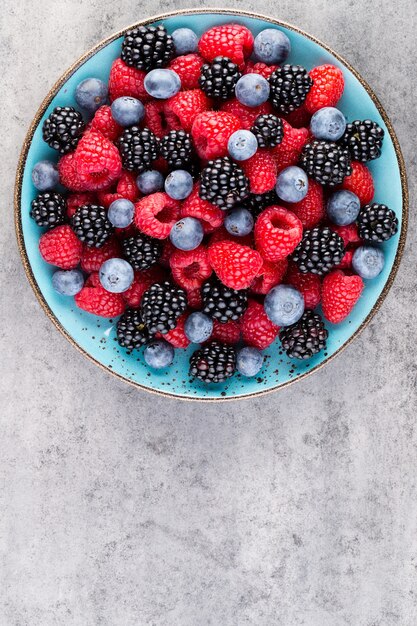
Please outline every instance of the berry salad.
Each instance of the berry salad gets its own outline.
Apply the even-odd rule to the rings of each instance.
[[[267,27],[255,36],[245,26],[232,23],[212,27],[199,37],[190,28],[180,28],[169,34],[164,26],[138,26],[125,33],[120,56],[111,65],[108,84],[93,76],[82,81],[74,93],[77,106],[57,106],[43,123],[43,140],[57,152],[57,162],[41,161],[34,166],[31,179],[39,195],[32,201],[31,216],[40,228],[39,251],[45,261],[56,268],[52,278],[53,289],[91,315],[114,319],[118,344],[128,352],[136,351],[150,369],[170,368],[176,352],[194,344],[189,363],[190,376],[206,383],[220,383],[237,373],[246,377],[257,376],[265,364],[263,351],[276,341],[290,359],[308,359],[325,349],[331,325],[340,323],[350,314],[364,290],[366,281],[375,279],[384,268],[384,243],[398,232],[398,219],[390,207],[374,202],[374,183],[366,163],[381,156],[385,131],[373,120],[347,120],[337,105],[345,89],[342,69],[327,63],[309,70],[296,64],[297,55],[284,31]]]

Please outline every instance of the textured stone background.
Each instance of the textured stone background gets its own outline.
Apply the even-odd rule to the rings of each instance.
[[[375,320],[340,358],[302,383],[259,400],[209,405],[184,403],[143,394],[104,373],[77,353],[55,329],[42,312],[24,276],[14,239],[12,197],[14,172],[23,137],[36,108],[55,80],[79,55],[107,34],[147,15],[186,6],[192,2],[75,1],[3,0],[0,37],[1,79],[1,143],[0,176],[2,215],[0,238],[3,253],[1,266],[0,485],[0,625],[5,626],[178,626],[299,626],[412,626],[416,625],[417,495],[415,312],[417,303],[415,263],[416,223],[413,208],[405,257],[393,289]],[[349,59],[375,88],[393,121],[407,160],[413,202],[415,188],[416,8],[414,0],[362,2],[358,0],[282,0],[275,6],[265,0],[235,3],[295,23],[325,41]]]

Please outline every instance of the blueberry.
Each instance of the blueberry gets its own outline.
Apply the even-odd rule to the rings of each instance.
[[[291,46],[290,41],[286,34],[281,31],[276,29],[268,28],[260,32],[256,37],[254,41],[254,54],[257,60],[269,65],[276,64],[282,64],[288,56],[291,50]]]
[[[193,312],[187,318],[184,325],[184,332],[187,338],[193,343],[201,343],[207,340],[211,336],[213,329],[213,320],[205,314],[201,312]]]
[[[382,271],[384,267],[385,261],[384,255],[381,249],[369,245],[365,245],[357,248],[353,254],[352,265],[355,272],[364,279],[372,279],[378,276]]]
[[[289,166],[282,171],[277,178],[276,189],[276,193],[281,200],[291,203],[299,202],[304,199],[308,191],[308,177],[304,170],[297,166]]]
[[[250,107],[256,107],[268,100],[270,91],[270,86],[268,81],[262,76],[258,74],[253,73],[242,76],[238,81],[235,88],[235,94],[237,99],[243,104]]]
[[[75,99],[79,106],[93,115],[107,100],[108,94],[108,89],[106,83],[96,78],[87,78],[78,84],[75,93]]]
[[[167,195],[176,200],[183,200],[189,196],[193,188],[193,180],[191,174],[185,170],[175,170],[169,174],[165,180],[164,187]]]
[[[32,171],[32,181],[36,189],[40,191],[52,190],[59,182],[59,175],[56,163],[46,160],[42,160],[35,165]]]
[[[144,81],[144,87],[148,94],[158,99],[167,99],[173,96],[181,90],[181,79],[175,71],[167,69],[154,69],[147,74]]]
[[[72,270],[58,270],[53,274],[52,281],[52,286],[59,294],[67,296],[73,296],[80,292],[84,284],[84,277],[81,271],[76,269]]]
[[[357,218],[361,207],[359,198],[354,193],[347,190],[340,190],[331,195],[327,202],[327,215],[332,222],[338,225],[347,225],[353,223]]]
[[[265,298],[264,307],[266,314],[271,321],[278,326],[287,326],[296,323],[301,317],[304,311],[304,299],[301,293],[296,289],[289,285],[280,284],[269,291]]]
[[[145,108],[141,101],[135,98],[127,96],[116,98],[111,105],[111,111],[113,119],[122,127],[126,127],[139,124],[145,115]]]
[[[144,351],[144,360],[149,366],[155,369],[160,369],[168,367],[172,364],[174,357],[174,348],[167,342],[163,340],[155,340],[147,345]]]
[[[224,225],[227,231],[231,234],[237,236],[244,236],[252,232],[254,225],[254,219],[250,211],[244,208],[237,208],[231,210],[226,216],[224,221]]]
[[[188,28],[178,28],[172,32],[172,37],[174,44],[175,51],[177,56],[184,55],[190,53],[196,52],[198,48],[198,38],[195,32]]]
[[[258,143],[255,135],[251,132],[247,130],[238,130],[231,135],[228,141],[228,151],[231,157],[239,161],[247,160],[255,154],[258,147]]]
[[[246,377],[253,377],[259,372],[262,367],[264,362],[264,358],[260,351],[253,347],[244,347],[237,352],[237,361],[236,366],[239,373]]]
[[[99,280],[104,289],[112,293],[121,293],[127,290],[132,284],[134,277],[134,272],[132,267],[126,260],[119,258],[111,258],[104,262],[99,269]]]
[[[198,219],[190,217],[185,217],[177,222],[172,228],[170,232],[170,239],[173,245],[178,249],[188,251],[193,250],[199,246],[204,236],[204,231],[200,221]]]
[[[157,170],[148,170],[138,175],[136,182],[138,188],[142,193],[146,195],[154,193],[163,189],[164,185],[164,178],[162,174]]]
[[[112,225],[118,228],[125,228],[132,223],[135,211],[135,207],[133,203],[126,199],[117,199],[111,203],[109,207],[107,216]]]
[[[333,107],[325,107],[315,112],[311,119],[310,130],[315,138],[325,140],[336,141],[342,137],[346,128],[346,119],[342,112]]]

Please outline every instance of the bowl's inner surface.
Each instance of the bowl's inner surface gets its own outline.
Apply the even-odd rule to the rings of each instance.
[[[55,269],[43,261],[38,251],[39,229],[29,216],[30,204],[36,193],[31,181],[31,172],[35,163],[41,159],[57,159],[57,154],[42,141],[41,130],[43,120],[55,106],[76,105],[74,98],[75,86],[86,77],[95,76],[107,81],[112,61],[119,56],[122,36],[102,48],[80,66],[68,79],[50,103],[39,122],[28,151],[24,172],[21,194],[21,226],[27,255],[34,277],[46,303],[67,333],[81,349],[101,364],[130,381],[161,392],[194,398],[221,398],[255,394],[269,389],[276,388],[307,373],[338,351],[361,326],[378,301],[392,269],[399,242],[399,234],[383,245],[386,258],[386,265],[381,275],[373,281],[367,281],[363,296],[348,319],[338,326],[327,324],[329,335],[327,351],[305,362],[291,360],[281,353],[278,341],[265,352],[267,362],[256,379],[245,379],[238,374],[223,385],[207,385],[188,379],[188,358],[196,345],[185,351],[177,349],[174,364],[170,369],[159,372],[151,370],[143,363],[141,351],[128,355],[115,341],[115,322],[92,316],[78,309],[71,298],[62,297],[53,291],[50,280]],[[343,98],[338,105],[349,120],[371,118],[383,127],[386,133],[382,156],[369,164],[376,184],[375,201],[385,203],[396,211],[401,224],[402,210],[402,192],[399,166],[391,137],[371,97],[353,74],[328,51],[298,32],[280,26],[290,38],[292,46],[289,62],[303,65],[308,69],[328,61],[343,68],[346,86]],[[233,21],[243,23],[255,34],[272,23],[262,19],[213,13],[176,15],[162,20],[169,32],[181,26],[188,26],[200,35],[212,25]]]

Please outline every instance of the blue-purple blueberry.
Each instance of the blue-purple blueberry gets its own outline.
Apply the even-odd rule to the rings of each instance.
[[[119,258],[111,258],[104,262],[99,269],[99,280],[104,289],[112,293],[121,293],[127,290],[131,285],[134,279],[134,271],[131,265],[126,260]]]
[[[165,191],[168,196],[176,200],[183,200],[189,196],[193,188],[193,179],[190,173],[185,170],[174,170],[166,177],[164,184]]]
[[[267,316],[272,322],[278,326],[288,326],[297,322],[301,317],[305,309],[304,299],[301,293],[295,288],[289,285],[280,284],[269,291],[265,298],[264,305],[265,312]]]
[[[89,113],[94,114],[102,105],[106,103],[108,96],[108,88],[106,83],[99,79],[91,77],[83,80],[77,85],[75,93],[75,99],[79,106]]]
[[[317,139],[335,141],[339,140],[343,135],[346,129],[346,120],[344,115],[341,111],[334,107],[325,107],[320,109],[312,116],[310,124],[310,129],[313,135]]]
[[[126,199],[117,199],[111,203],[109,207],[107,216],[112,225],[117,228],[126,228],[132,223],[135,211],[135,207],[133,203]]]
[[[148,94],[158,99],[167,99],[173,96],[181,90],[181,79],[175,71],[168,69],[154,69],[147,74],[144,81],[144,87]]]
[[[285,33],[276,29],[268,28],[263,30],[255,37],[254,44],[254,54],[257,60],[268,65],[278,64],[279,65],[285,61],[291,50],[290,40]]]
[[[59,182],[59,175],[56,163],[48,160],[41,160],[34,167],[31,175],[32,181],[36,189],[40,191],[45,191],[53,189]]]
[[[202,343],[207,340],[211,336],[213,329],[213,320],[206,314],[197,311],[190,314],[186,320],[184,326],[184,332],[187,338],[193,343]]]
[[[244,208],[237,208],[231,210],[226,216],[224,221],[224,225],[227,231],[231,234],[237,236],[244,236],[249,234],[253,230],[254,224],[254,220],[253,216],[250,211]]]
[[[255,154],[258,148],[258,144],[256,136],[250,130],[238,130],[231,135],[228,141],[228,151],[230,156],[235,160],[242,161],[249,159]]]
[[[353,223],[357,218],[359,214],[361,206],[358,196],[352,192],[347,190],[340,190],[333,193],[327,201],[326,211],[329,218],[335,225],[347,225]]]
[[[160,171],[156,170],[147,170],[137,176],[136,183],[138,188],[142,193],[146,195],[154,193],[160,191],[164,188],[164,177]]]
[[[135,98],[128,96],[123,96],[114,100],[111,105],[111,111],[113,119],[122,127],[128,127],[134,125],[139,124],[145,115],[145,108],[141,101]]]
[[[235,88],[235,94],[237,99],[243,104],[250,107],[255,107],[260,105],[268,100],[270,92],[270,86],[268,81],[261,75],[255,73],[251,73],[242,76],[238,81]]]
[[[352,259],[352,266],[355,272],[362,278],[367,280],[375,278],[382,272],[385,264],[385,259],[383,251],[379,248],[369,245],[365,245],[357,248],[354,253]]]
[[[247,346],[248,347],[244,347],[237,352],[237,359],[236,363],[237,371],[241,374],[246,377],[252,377],[257,375],[263,366],[264,362],[264,357],[260,351],[256,348]]]
[[[53,274],[52,281],[52,285],[55,291],[61,295],[70,296],[74,296],[82,290],[84,283],[84,277],[81,271],[76,269],[71,270],[58,270]]]
[[[308,191],[308,179],[307,175],[303,169],[297,166],[289,166],[282,171],[277,178],[276,189],[276,193],[281,200],[291,203],[297,203],[304,199]]]
[[[183,27],[177,29],[172,32],[172,37],[174,44],[175,51],[177,56],[183,55],[195,52],[198,50],[198,37],[195,32],[188,28]]]
[[[173,226],[170,232],[170,240],[175,247],[181,250],[188,251],[193,250],[199,246],[203,239],[204,235],[204,230],[202,224],[198,219],[191,217],[184,217]]]
[[[167,342],[163,340],[154,340],[145,347],[144,354],[144,359],[147,365],[155,369],[162,369],[170,366],[173,362],[175,353],[173,347]]]

